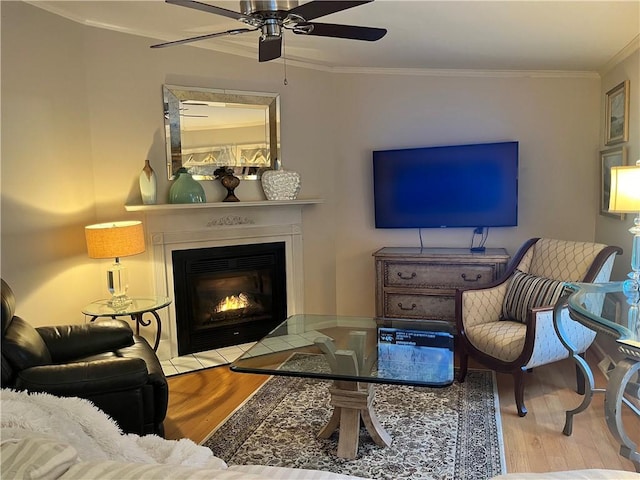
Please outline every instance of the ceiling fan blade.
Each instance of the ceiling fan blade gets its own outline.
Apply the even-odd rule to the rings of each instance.
[[[372,2],[374,0],[354,1],[346,1],[340,0],[336,1],[330,0],[314,0],[293,8],[287,13],[299,15],[307,21],[344,10]]]
[[[230,10],[215,6],[192,0],[165,0],[165,2],[171,4],[190,8],[210,13],[221,15],[230,18],[242,21],[242,19],[246,18],[244,14]]]
[[[257,28],[253,29],[243,28],[238,29],[234,29],[222,32],[215,33],[197,36],[184,39],[180,40],[172,41],[153,45],[149,48],[161,48],[178,45],[221,36],[230,35],[234,35],[258,30]]]
[[[369,41],[375,41],[380,39],[385,36],[387,30],[383,28],[364,27],[358,26],[306,22],[297,24],[293,31],[297,34],[339,38],[360,40]]]
[[[278,37],[273,37],[263,40],[261,36],[259,46],[259,62],[264,62],[272,60],[281,57],[282,36],[276,36]]]

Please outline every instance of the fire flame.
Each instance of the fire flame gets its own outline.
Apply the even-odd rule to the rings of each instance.
[[[240,293],[239,295],[228,296],[221,300],[215,308],[214,311],[216,313],[245,308],[249,306],[249,300],[248,296],[244,293]]]

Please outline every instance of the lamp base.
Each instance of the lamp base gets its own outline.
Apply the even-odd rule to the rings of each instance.
[[[132,304],[132,299],[125,295],[119,296],[114,296],[108,301],[108,305],[115,310],[125,310],[128,306]]]
[[[629,232],[633,235],[633,239],[631,257],[631,266],[632,270],[628,275],[628,279],[623,282],[623,290],[627,298],[628,303],[632,305],[640,303],[640,214],[634,219],[634,226],[629,229]]]
[[[115,262],[107,271],[107,287],[112,296],[108,303],[110,307],[116,310],[123,310],[133,302],[127,295],[128,287],[128,270],[120,263],[117,257]]]

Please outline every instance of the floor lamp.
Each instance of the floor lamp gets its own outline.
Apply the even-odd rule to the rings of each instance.
[[[128,271],[120,262],[121,257],[139,254],[145,252],[145,241],[143,227],[141,221],[119,221],[115,222],[90,225],[85,227],[85,235],[89,257],[98,259],[109,258],[115,258],[114,262],[107,271],[107,287],[112,296],[108,304],[115,309],[124,309],[131,303],[131,299],[127,296],[128,284]]]
[[[635,213],[634,225],[628,230],[633,236],[631,258],[631,271],[628,275],[628,279],[623,284],[623,290],[630,306],[629,315],[629,328],[640,330],[640,319],[638,315],[640,304],[640,159],[635,166],[620,166],[611,168],[611,182],[609,211],[617,213]]]

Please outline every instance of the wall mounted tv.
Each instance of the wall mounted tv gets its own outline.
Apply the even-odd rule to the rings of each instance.
[[[506,142],[373,151],[373,166],[375,217],[375,228],[505,227],[517,225],[518,188],[518,142]]]

